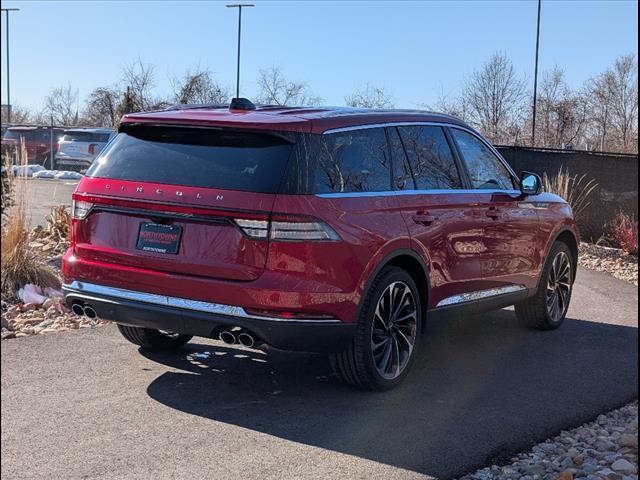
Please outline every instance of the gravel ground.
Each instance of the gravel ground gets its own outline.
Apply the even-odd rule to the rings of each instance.
[[[594,245],[595,244],[580,243],[579,265],[583,267],[595,270],[608,272],[615,277],[638,286],[638,256],[626,254],[619,249]]]
[[[73,314],[65,304],[62,298],[49,298],[43,305],[31,304],[21,304],[8,305],[3,302],[2,321],[2,331],[1,336],[2,340],[32,335],[53,333],[82,328],[91,328],[108,323],[107,321],[82,317]]]
[[[569,431],[564,431],[558,436],[537,445],[528,453],[521,453],[512,459],[512,464],[500,467],[496,465],[482,469],[460,478],[464,480],[512,479],[533,480],[537,479],[546,480],[596,479],[623,480],[637,479],[638,451],[638,408],[637,401],[621,408],[599,416],[595,421]]]

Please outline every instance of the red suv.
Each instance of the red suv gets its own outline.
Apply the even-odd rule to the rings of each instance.
[[[8,128],[3,135],[1,143],[3,153],[9,152],[11,156],[16,156],[16,149],[19,149],[21,140],[24,140],[28,163],[35,162],[44,166],[51,166],[51,143],[53,140],[54,154],[57,152],[59,138],[62,134],[63,130],[59,128],[53,128],[36,126],[14,126]]]
[[[517,318],[538,329],[558,328],[566,316],[576,271],[578,234],[569,204],[555,195],[541,192],[540,177],[525,171],[519,178],[484,137],[459,120],[445,115],[413,111],[384,111],[326,108],[257,107],[236,99],[230,107],[189,107],[123,116],[118,135],[106,146],[73,193],[72,243],[63,260],[64,294],[75,313],[115,321],[125,338],[146,349],[174,349],[198,335],[256,348],[261,342],[279,349],[329,353],[335,372],[346,382],[367,389],[389,389],[402,380],[416,356],[425,322],[434,317],[471,314],[514,305]]]

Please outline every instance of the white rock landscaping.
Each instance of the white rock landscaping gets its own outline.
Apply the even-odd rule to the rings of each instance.
[[[596,480],[638,480],[638,408],[637,401],[621,408],[599,416],[595,421],[569,431],[563,431],[560,435],[534,446],[530,452],[518,454],[510,465],[502,466],[494,465],[464,476],[462,480],[571,480],[575,479]]]

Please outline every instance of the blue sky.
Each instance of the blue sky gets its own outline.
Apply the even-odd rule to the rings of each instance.
[[[256,94],[256,79],[259,69],[278,64],[288,79],[306,81],[315,95],[321,96],[326,104],[343,104],[344,97],[368,82],[387,88],[397,106],[412,107],[435,102],[440,94],[456,94],[468,74],[480,67],[493,52],[505,51],[517,69],[532,85],[535,44],[536,1],[416,2],[278,2],[256,0],[256,7],[243,12],[242,94],[251,98]],[[41,107],[43,98],[52,88],[71,82],[83,99],[94,87],[114,84],[119,80],[122,66],[139,58],[155,65],[157,95],[170,92],[170,79],[197,65],[210,68],[224,85],[235,86],[235,69],[237,12],[216,1],[3,1],[2,6],[22,9],[10,17],[11,94],[13,103],[36,109]],[[568,82],[577,87],[613,63],[616,57],[638,51],[638,4],[634,1],[543,1],[541,34],[540,67],[543,71],[557,64],[565,68]],[[6,103],[5,23],[2,17],[2,103]]]

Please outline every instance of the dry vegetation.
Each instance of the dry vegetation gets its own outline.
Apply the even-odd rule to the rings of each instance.
[[[545,191],[557,194],[568,202],[572,209],[576,219],[580,219],[581,215],[591,203],[590,199],[593,193],[598,186],[597,182],[593,179],[589,179],[584,175],[580,176],[574,175],[570,175],[569,171],[561,167],[557,175],[553,176],[549,176],[545,173],[543,177],[543,182]]]
[[[6,182],[9,186],[8,190],[12,196],[12,206],[3,212],[1,252],[1,298],[7,301],[16,299],[17,291],[27,283],[31,283],[44,287],[60,287],[60,282],[53,270],[42,262],[36,253],[29,245],[29,233],[27,229],[26,215],[25,186],[26,178],[7,174]],[[19,156],[22,164],[26,164],[26,154],[23,144]]]
[[[611,235],[614,243],[626,253],[634,255],[638,255],[638,220],[622,212],[620,212],[611,224]]]

